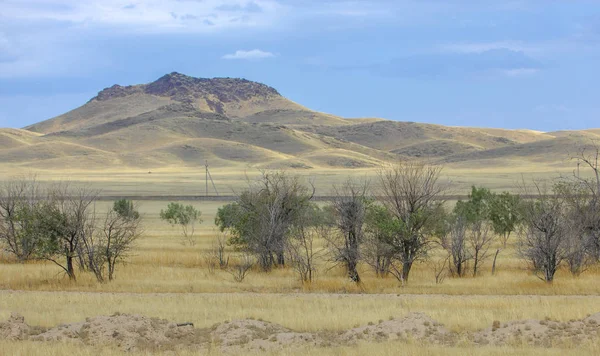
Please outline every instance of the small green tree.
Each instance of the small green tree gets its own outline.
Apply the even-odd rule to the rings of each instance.
[[[81,244],[94,233],[95,225],[94,205],[98,196],[98,192],[87,188],[72,188],[67,184],[62,184],[52,189],[48,199],[37,207],[34,214],[35,227],[34,231],[39,237],[39,245],[36,251],[36,258],[51,261],[63,269],[71,280],[76,280],[74,267],[81,250]]]
[[[162,220],[166,221],[174,227],[179,226],[182,232],[182,243],[194,246],[196,242],[194,238],[195,228],[195,223],[202,223],[201,212],[191,205],[184,206],[183,204],[170,202],[166,210],[161,210],[160,217]]]
[[[503,247],[497,249],[494,258],[492,268],[492,274],[495,274],[496,268],[496,263],[498,255],[501,252],[502,248],[506,248],[507,242],[511,235],[518,227],[522,221],[522,203],[520,197],[517,195],[513,195],[507,192],[504,192],[500,194],[492,194],[491,197],[489,207],[489,218],[491,222],[494,233],[500,237],[502,242]]]
[[[127,218],[135,220],[139,219],[140,215],[138,211],[136,210],[135,205],[132,200],[121,199],[114,202],[113,207],[113,211],[118,214],[122,218]]]
[[[9,180],[0,185],[0,247],[21,262],[34,258],[36,249],[39,244],[39,235],[35,233],[35,229],[36,221],[34,215],[39,206],[45,197],[45,192],[40,186],[34,177],[23,177]]]
[[[517,229],[522,220],[521,198],[517,195],[513,195],[507,192],[504,192],[500,194],[493,194],[491,197],[489,207],[489,218],[492,224],[493,231],[501,237],[504,249],[506,247],[507,241],[512,233]]]
[[[398,252],[394,245],[394,238],[400,229],[399,222],[392,215],[385,206],[376,204],[369,205],[366,213],[365,230],[365,241],[363,255],[364,262],[371,266],[374,270],[377,276],[382,278],[388,276],[392,264],[395,256]]]

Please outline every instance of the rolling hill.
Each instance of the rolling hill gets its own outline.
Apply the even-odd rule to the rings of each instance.
[[[254,168],[321,169],[371,169],[389,161],[414,158],[425,159],[464,169],[516,164],[521,167],[530,164],[548,168],[565,166],[571,153],[600,139],[600,130],[546,132],[466,127],[456,127],[370,118],[352,119],[313,111],[283,97],[277,90],[266,85],[242,79],[226,78],[195,78],[171,72],[151,83],[126,86],[115,85],[104,90],[80,107],[57,117],[20,129],[0,129],[0,165],[8,168],[102,170],[107,168],[116,169],[151,170],[166,168],[184,169],[202,166],[207,159],[213,166],[239,169]]]

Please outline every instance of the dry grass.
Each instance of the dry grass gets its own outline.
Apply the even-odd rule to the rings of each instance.
[[[276,353],[263,352],[259,355],[302,356],[308,354],[318,356],[336,356],[369,355],[394,356],[399,354],[415,356],[561,356],[568,352],[576,352],[579,356],[597,355],[598,345],[589,345],[581,346],[576,349],[555,349],[520,347],[431,347],[429,346],[391,342],[383,344],[362,343],[356,346],[315,349],[283,350]],[[107,356],[121,356],[123,352],[110,348],[77,347],[64,343],[46,343],[42,345],[34,342],[0,342],[0,348],[6,355],[21,356],[60,356],[65,355],[88,356],[102,355]],[[197,353],[181,351],[183,352],[170,352],[169,355],[186,356],[197,355]],[[141,356],[150,354],[141,352],[126,353],[132,356]],[[254,355],[256,354],[245,352],[239,356]],[[218,356],[218,353],[209,353],[210,356]]]
[[[11,311],[22,313],[31,325],[49,326],[85,320],[87,316],[110,315],[116,312],[145,315],[180,322],[193,322],[198,327],[207,327],[225,320],[252,318],[267,320],[298,331],[341,330],[392,317],[400,317],[409,312],[424,312],[454,331],[474,330],[491,326],[494,320],[543,319],[547,317],[563,321],[585,317],[589,314],[600,311],[600,297],[538,296],[465,296],[367,295],[230,293],[205,294],[201,293],[160,294],[53,292],[5,291],[0,293],[0,317],[5,320]]]
[[[431,267],[426,263],[418,263],[412,270],[409,284],[403,288],[393,277],[378,279],[367,266],[362,266],[363,285],[359,286],[346,280],[343,269],[333,268],[325,259],[323,241],[319,241],[317,245],[323,252],[316,281],[310,286],[302,285],[291,268],[273,270],[269,274],[253,271],[243,283],[238,283],[225,271],[217,270],[212,274],[206,266],[206,254],[213,244],[217,233],[213,221],[220,202],[184,202],[193,204],[202,211],[204,222],[198,227],[196,246],[182,246],[178,230],[159,220],[159,212],[168,202],[146,201],[140,203],[144,219],[145,236],[139,240],[137,251],[127,265],[118,267],[116,281],[106,284],[98,284],[91,274],[80,274],[76,283],[68,281],[57,267],[42,262],[21,264],[0,260],[0,288],[18,290],[158,293],[241,292],[278,293],[310,292],[315,293],[372,293],[414,294],[483,295],[600,295],[600,285],[595,282],[600,275],[600,269],[594,268],[577,278],[572,276],[566,271],[560,271],[553,285],[546,285],[528,271],[525,264],[516,257],[514,246],[510,246],[499,255],[497,276],[491,276],[490,260],[485,264],[480,277],[448,278],[443,284],[437,285]],[[108,207],[108,202],[103,202],[96,208],[102,211]],[[236,253],[230,249],[228,253],[235,259]]]
[[[299,283],[292,269],[279,269],[267,274],[254,270],[243,283],[236,283],[228,273],[218,270],[212,273],[206,268],[204,255],[211,246],[216,233],[212,221],[220,203],[191,202],[203,212],[204,223],[199,227],[197,244],[193,247],[181,245],[176,231],[158,219],[158,213],[167,202],[144,201],[140,207],[145,218],[145,235],[139,242],[139,248],[128,264],[118,268],[116,281],[99,285],[90,274],[80,273],[77,282],[71,282],[54,266],[43,263],[16,264],[0,259],[0,302],[0,319],[4,319],[13,311],[23,314],[29,324],[47,326],[80,321],[90,316],[109,315],[115,312],[142,314],[177,321],[192,321],[197,327],[210,326],[221,321],[245,318],[265,319],[299,331],[340,330],[391,317],[399,317],[409,312],[425,312],[454,331],[473,330],[491,326],[495,320],[538,319],[550,318],[564,321],[585,317],[600,310],[600,286],[597,282],[600,270],[594,268],[576,279],[562,270],[553,285],[547,285],[525,270],[525,266],[517,259],[512,245],[499,256],[499,275],[491,276],[487,264],[482,276],[476,278],[448,279],[441,285],[435,285],[433,272],[426,263],[415,266],[408,286],[402,288],[394,278],[378,279],[366,266],[361,267],[365,283],[359,287],[347,281],[341,269],[331,269],[322,259],[317,281],[308,287]],[[540,355],[564,353],[558,349],[456,347],[447,349],[415,345],[390,344],[310,350],[310,354],[321,355],[373,354],[394,355],[400,347],[412,355]],[[97,354],[98,349],[49,344],[39,348],[35,344],[0,342],[3,352],[16,355]],[[103,349],[102,354],[119,354],[115,350]],[[592,349],[583,348],[577,352],[593,354]]]

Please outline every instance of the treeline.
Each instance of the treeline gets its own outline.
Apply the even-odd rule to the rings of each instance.
[[[76,280],[76,270],[92,272],[100,283],[114,279],[118,264],[128,257],[141,233],[141,217],[134,204],[127,200],[116,200],[112,207],[104,212],[96,212],[98,191],[86,188],[77,188],[65,183],[58,183],[49,187],[41,186],[34,177],[11,180],[0,187],[0,247],[19,261],[38,260],[50,261],[61,268],[71,280]]]
[[[400,162],[380,169],[372,181],[348,179],[345,183],[332,186],[331,201],[319,205],[314,200],[315,187],[297,176],[280,171],[265,171],[238,195],[237,200],[218,209],[215,224],[222,233],[205,257],[209,270],[219,268],[230,272],[236,281],[241,281],[254,268],[267,272],[276,267],[291,266],[302,282],[311,283],[324,263],[342,266],[352,281],[361,283],[360,265],[369,266],[378,277],[394,276],[402,284],[408,283],[414,263],[429,262],[439,284],[447,277],[478,276],[485,264],[491,262],[491,274],[496,273],[498,258],[512,238],[517,254],[540,279],[550,283],[563,266],[576,276],[600,261],[600,173],[598,166],[599,149],[595,153],[587,156],[583,150],[577,160],[593,173],[590,179],[580,177],[579,173],[543,182],[522,182],[517,189],[520,194],[494,193],[484,187],[473,187],[467,199],[452,205],[442,199],[448,194],[449,184],[441,179],[442,167],[415,161]],[[10,180],[0,187],[0,247],[19,261],[38,260],[50,261],[64,270],[70,279],[75,280],[77,271],[90,272],[101,282],[114,280],[117,266],[132,253],[141,234],[141,217],[133,201],[117,200],[107,211],[97,212],[98,191],[60,183],[48,187],[40,185],[34,178]],[[196,244],[195,226],[202,221],[200,211],[190,205],[171,203],[160,214],[161,219],[181,229],[182,244]],[[238,253],[230,260],[227,246],[233,247]],[[535,198],[521,199],[521,195]]]
[[[496,273],[498,257],[513,235],[518,237],[515,243],[518,254],[543,281],[552,282],[557,270],[564,264],[573,275],[578,275],[600,260],[600,202],[598,198],[600,179],[589,180],[574,176],[543,183],[535,181],[522,184],[521,192],[538,197],[526,200],[507,192],[496,194],[485,188],[474,187],[466,200],[457,202],[451,210],[443,198],[449,186],[441,180],[441,167],[413,161],[399,163],[380,170],[374,182],[349,180],[332,188],[332,201],[322,207],[313,202],[314,190],[312,184],[303,184],[298,177],[282,172],[265,172],[242,192],[236,202],[226,205],[219,209],[215,221],[220,230],[229,234],[227,243],[245,254],[244,265],[248,265],[250,255],[264,272],[285,265],[293,266],[303,282],[312,282],[317,270],[316,258],[324,252],[315,248],[317,239],[322,239],[326,246],[325,254],[320,257],[345,268],[348,278],[358,283],[361,279],[358,266],[364,262],[380,277],[391,275],[404,284],[409,281],[411,269],[417,261],[430,261],[434,267],[436,282],[441,282],[446,275],[462,277],[468,274],[478,276],[485,262],[492,260],[492,274]],[[222,268],[227,266],[222,239],[213,256]],[[597,172],[597,166],[590,164],[590,168]]]

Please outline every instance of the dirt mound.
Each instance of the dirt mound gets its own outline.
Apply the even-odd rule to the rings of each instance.
[[[29,331],[27,336],[20,338],[35,341],[62,341],[80,343],[95,346],[111,345],[126,351],[141,350],[174,350],[184,348],[201,349],[210,342],[210,337],[204,329],[195,329],[192,324],[178,324],[157,318],[153,318],[137,315],[121,314],[117,313],[111,316],[101,316],[88,319],[84,322],[60,325],[51,329],[34,333]],[[14,325],[25,325],[24,329],[29,328],[21,318],[20,324],[13,322],[12,317],[7,324]]]
[[[502,323],[495,321],[491,327],[471,334],[470,338],[475,344],[482,345],[490,345],[501,346],[509,344],[525,344],[537,346],[548,347],[567,344],[577,345],[588,340],[596,340],[600,335],[600,312],[582,320],[572,320],[568,322],[562,322],[550,320],[529,320],[513,321]]]
[[[378,342],[398,340],[409,340],[438,345],[455,345],[460,340],[469,340],[476,345],[487,345],[502,346],[514,344],[524,344],[546,347],[561,345],[577,345],[587,341],[596,340],[600,335],[600,312],[584,319],[565,322],[549,320],[525,320],[502,323],[495,321],[491,328],[463,334],[452,332],[423,313],[412,313],[402,318],[394,318],[336,333],[330,332],[303,333],[288,329],[280,325],[260,320],[248,319],[219,323],[210,328],[196,328],[190,323],[177,324],[166,320],[138,315],[118,314],[89,318],[84,322],[60,325],[50,329],[28,326],[21,315],[13,313],[6,322],[0,322],[0,340],[28,340],[44,342],[52,341],[71,342],[95,346],[114,346],[126,351],[170,351],[185,350],[207,351],[216,347],[223,353],[240,353],[268,351],[279,351],[284,349],[355,344],[360,341]]]
[[[387,321],[380,320],[378,324],[372,324],[355,328],[347,331],[340,336],[340,340],[344,342],[352,342],[358,340],[376,341],[399,340],[417,340],[433,344],[453,344],[456,336],[440,324],[423,313],[412,313],[400,319],[391,319]]]
[[[231,351],[239,351],[243,350],[252,351],[268,351],[301,346],[318,346],[323,344],[322,338],[315,334],[295,332],[280,325],[258,320],[246,319],[248,320],[237,320],[216,325],[212,328],[211,334],[213,341],[220,345],[222,351],[226,352]]]
[[[17,313],[12,313],[8,320],[5,322],[0,322],[0,340],[22,340],[27,339],[30,333],[30,327],[24,322],[24,317]]]

